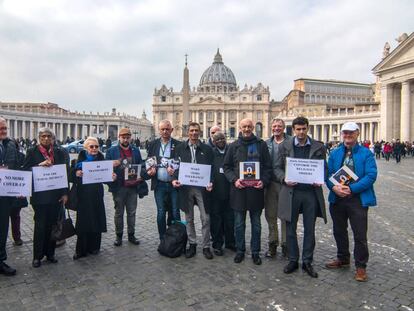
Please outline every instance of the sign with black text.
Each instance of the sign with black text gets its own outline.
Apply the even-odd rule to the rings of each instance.
[[[39,192],[64,188],[68,188],[67,169],[65,164],[61,164],[55,165],[49,167],[41,166],[33,167],[32,170],[33,174],[33,178],[34,192]]]
[[[307,184],[324,184],[324,160],[305,159],[297,158],[291,158],[287,157],[286,160],[286,178],[285,176],[286,181]]]
[[[179,174],[178,178],[179,182],[183,185],[206,187],[210,183],[211,165],[197,164],[193,163],[181,162],[179,168]]]
[[[0,196],[11,197],[16,197],[21,196],[26,197],[31,196],[32,188],[32,172],[3,169],[0,169]]]
[[[83,171],[82,182],[84,184],[89,184],[98,183],[111,182],[113,181],[112,177],[113,169],[113,161],[107,161],[100,161],[82,162],[82,173]]]

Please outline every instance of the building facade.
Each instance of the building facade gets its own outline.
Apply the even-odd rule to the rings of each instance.
[[[256,132],[259,137],[267,137],[270,131],[269,122],[271,117],[270,110],[270,90],[259,82],[255,87],[246,85],[241,89],[237,84],[235,76],[230,68],[224,65],[221,53],[217,51],[212,65],[205,70],[197,87],[190,88],[188,67],[185,65],[183,77],[183,87],[181,91],[176,91],[163,85],[160,89],[155,89],[153,96],[153,124],[156,129],[160,120],[169,119],[174,126],[173,136],[181,138],[185,135],[185,126],[190,120],[200,123],[202,130],[201,137],[205,139],[208,137],[209,129],[214,125],[218,124],[230,139],[237,138],[239,121],[244,118],[251,118],[254,123]]]
[[[378,96],[381,102],[381,137],[385,140],[389,141],[392,139],[399,138],[403,141],[414,141],[414,44],[414,31],[411,35],[403,34],[397,39],[398,46],[390,53],[390,46],[387,42],[384,47],[383,57],[382,61],[373,68],[373,72],[377,77],[377,84]]]
[[[14,103],[0,102],[0,116],[7,120],[9,131],[9,136],[13,138],[20,138],[20,137],[32,139],[37,137],[38,131],[41,127],[49,127],[55,132],[56,138],[62,141],[67,137],[80,138],[87,136],[116,139],[119,129],[123,127],[127,127],[131,129],[134,138],[139,138],[142,140],[150,139],[153,135],[153,128],[151,123],[146,117],[145,111],[140,118],[120,113],[114,108],[111,113],[107,112],[102,114],[72,112],[64,109],[53,103]]]

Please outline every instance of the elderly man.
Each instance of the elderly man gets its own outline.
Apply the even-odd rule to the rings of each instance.
[[[128,128],[121,128],[118,135],[119,137],[119,144],[108,149],[105,156],[106,160],[113,160],[115,171],[117,177],[115,182],[109,184],[109,191],[112,192],[115,210],[114,220],[115,224],[116,239],[114,243],[115,246],[121,246],[124,226],[124,212],[126,209],[127,217],[127,223],[128,241],[135,246],[140,244],[139,240],[135,237],[135,227],[138,191],[137,185],[129,184],[125,183],[125,169],[128,165],[137,164],[143,164],[140,152],[140,150],[131,145],[131,130]]]
[[[224,174],[223,166],[225,154],[227,153],[228,147],[224,133],[218,131],[212,137],[214,146],[213,149],[214,159],[213,174],[214,186],[212,194],[213,202],[210,216],[211,224],[211,233],[213,245],[213,250],[215,255],[219,256],[223,256],[223,246],[228,249],[235,251],[234,224],[234,213],[229,204],[230,183],[229,183]]]
[[[261,214],[264,207],[264,187],[271,181],[272,169],[270,157],[266,143],[253,134],[253,123],[251,119],[242,119],[239,125],[240,132],[237,140],[230,145],[224,160],[224,172],[227,179],[231,184],[230,193],[230,204],[235,214],[235,235],[237,252],[233,262],[238,263],[244,261],[245,251],[245,238],[246,216],[247,211],[249,211],[251,226],[251,251],[254,264],[259,265],[262,263],[259,253],[261,242]],[[244,183],[240,177],[240,168],[241,162],[259,162],[260,172],[260,179],[250,186]]]
[[[177,202],[177,190],[172,186],[171,181],[173,180],[174,168],[168,164],[171,159],[174,159],[176,147],[181,143],[171,137],[173,130],[170,120],[161,120],[158,126],[160,138],[156,139],[149,143],[148,150],[148,157],[157,157],[157,167],[150,168],[147,173],[151,180],[151,190],[154,190],[154,194],[157,208],[157,222],[159,237],[161,241],[166,231],[166,205],[170,206],[172,211],[172,220],[179,221],[180,219],[180,211]]]
[[[341,131],[343,143],[331,152],[328,163],[328,172],[329,176],[335,174],[341,167],[346,166],[357,175],[358,179],[348,184],[342,184],[334,185],[329,179],[326,184],[330,190],[329,198],[330,208],[330,212],[333,223],[333,232],[337,245],[337,258],[326,264],[326,268],[335,269],[349,267],[350,263],[350,258],[348,232],[348,219],[351,226],[354,237],[354,256],[356,269],[355,280],[362,282],[367,281],[366,267],[369,256],[367,240],[368,212],[369,206],[376,206],[376,199],[373,185],[376,180],[377,174],[377,166],[372,152],[358,144],[359,128],[355,122],[347,122],[342,127]]]
[[[287,242],[289,263],[284,269],[284,273],[291,273],[298,269],[299,251],[297,236],[297,224],[300,212],[303,214],[304,238],[303,236],[302,268],[310,276],[314,278],[318,277],[312,266],[314,247],[315,249],[315,227],[316,217],[323,217],[326,224],[326,219],[325,204],[321,184],[312,184],[296,183],[285,180],[285,174],[286,158],[316,159],[325,161],[326,155],[326,151],[323,143],[313,140],[307,135],[309,128],[309,123],[307,119],[303,117],[296,117],[292,123],[292,127],[295,134],[293,140],[285,140],[279,148],[279,153],[276,163],[275,175],[279,182],[283,182],[279,197],[279,205],[278,216],[283,220],[287,221]]]
[[[8,232],[9,222],[9,215],[12,202],[14,198],[10,197],[0,197],[0,274],[3,274],[7,276],[11,276],[16,274],[16,270],[7,265],[5,262],[7,260],[6,245]],[[18,169],[18,154],[17,150],[16,145],[8,136],[7,129],[7,124],[6,120],[0,117],[0,169]]]
[[[278,221],[278,200],[281,187],[281,183],[277,181],[275,173],[273,171],[271,182],[265,190],[265,216],[268,224],[269,236],[269,248],[265,255],[268,257],[272,258],[276,256],[277,248],[279,244]],[[271,126],[273,135],[266,141],[269,151],[272,163],[273,170],[276,170],[276,160],[278,156],[280,146],[286,139],[291,141],[291,137],[284,133],[285,127],[285,122],[281,119],[276,118],[272,120]],[[286,222],[281,219],[281,244],[283,257],[287,255],[286,236]]]
[[[210,249],[210,216],[209,218],[212,185],[212,173],[210,177],[210,182],[205,188],[196,186],[182,185],[178,179],[178,170],[176,170],[172,183],[173,187],[178,188],[178,200],[180,208],[185,212],[185,216],[187,223],[187,230],[189,246],[186,252],[186,258],[190,258],[196,255],[196,234],[194,220],[194,205],[198,205],[202,226],[202,243],[203,255],[208,259],[214,259]],[[199,140],[200,126],[197,122],[190,122],[188,129],[188,135],[189,139],[179,145],[176,149],[175,156],[180,162],[209,165],[213,165],[213,153],[211,147],[203,143]]]
[[[213,135],[217,132],[221,131],[221,130],[220,126],[216,125],[215,125],[211,127],[209,133],[209,138],[207,144],[212,148],[214,148],[213,137]]]

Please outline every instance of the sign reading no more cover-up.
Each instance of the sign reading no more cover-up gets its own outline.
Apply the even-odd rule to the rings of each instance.
[[[210,183],[211,165],[198,164],[192,163],[181,162],[179,168],[179,174],[178,178],[179,182],[183,185],[206,187]]]
[[[28,171],[21,171],[5,169],[0,169],[0,196],[17,197],[21,196],[26,197],[31,196],[32,186],[32,172]]]

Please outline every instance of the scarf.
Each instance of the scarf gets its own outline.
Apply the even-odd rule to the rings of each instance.
[[[238,139],[239,143],[247,147],[247,161],[259,161],[259,155],[257,147],[257,143],[258,141],[257,137],[253,134],[249,137],[243,137],[241,133],[239,133],[239,135]]]
[[[43,146],[39,144],[38,146],[39,150],[43,156],[46,160],[49,159],[54,165],[54,152],[53,145],[50,145],[49,150],[48,150]]]
[[[76,166],[75,166],[77,170],[81,170],[82,168],[82,162],[90,162],[94,161],[97,157],[97,155],[91,155],[86,152],[86,154],[85,152],[86,158],[82,160],[77,162]]]

